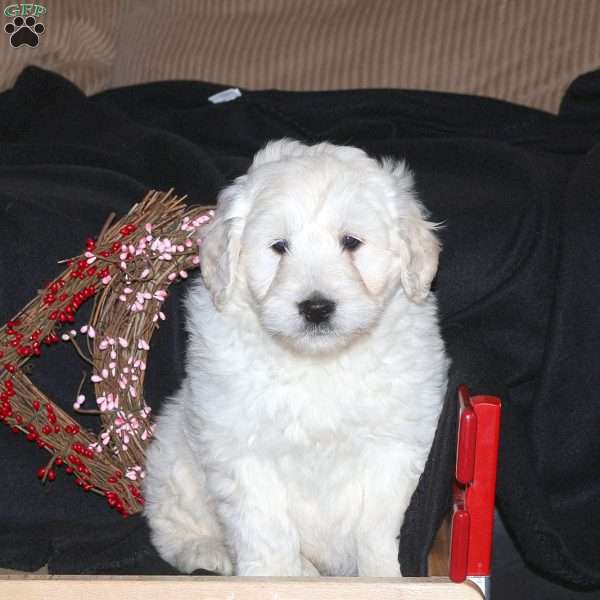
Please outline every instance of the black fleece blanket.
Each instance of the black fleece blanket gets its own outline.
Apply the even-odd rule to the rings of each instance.
[[[172,187],[195,203],[212,203],[218,190],[246,169],[252,156],[267,140],[287,136],[310,142],[323,140],[360,146],[372,154],[405,157],[416,175],[418,192],[436,221],[443,221],[443,251],[436,286],[447,347],[453,361],[447,403],[425,473],[414,496],[400,538],[400,559],[405,575],[424,575],[427,551],[434,532],[448,506],[454,456],[455,386],[462,381],[477,390],[501,391],[504,403],[497,504],[524,560],[551,578],[582,588],[600,586],[600,162],[600,71],[580,78],[570,87],[558,116],[479,97],[390,90],[316,93],[244,92],[241,98],[215,106],[206,99],[224,87],[198,82],[166,82],[112,90],[88,98],[73,85],[55,74],[31,67],[23,72],[13,89],[0,95],[0,323],[18,311],[59,268],[55,262],[80,251],[86,238],[97,234],[109,212],[123,213],[150,188],[165,190]],[[169,573],[149,543],[146,524],[141,516],[123,520],[98,497],[83,494],[64,473],[45,487],[34,476],[48,458],[33,445],[4,427],[0,431],[0,566],[33,570],[47,563],[53,573]],[[149,400],[155,408],[181,381],[185,342],[179,306],[185,285],[175,286],[168,305],[169,319],[153,341],[146,387]],[[72,349],[62,344],[32,363],[34,380],[68,410],[82,371]]]

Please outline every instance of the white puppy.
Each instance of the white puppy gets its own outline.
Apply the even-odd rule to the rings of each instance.
[[[146,510],[153,541],[163,558],[185,573],[201,567],[227,574],[285,576],[319,575],[399,576],[398,537],[406,509],[426,462],[438,420],[446,384],[447,361],[437,322],[436,303],[428,288],[437,268],[439,244],[414,194],[412,178],[403,163],[374,160],[357,148],[283,140],[270,143],[256,155],[249,171],[221,193],[214,218],[201,233],[202,281],[196,282],[187,299],[189,340],[186,378],[178,394],[165,407],[147,457]]]

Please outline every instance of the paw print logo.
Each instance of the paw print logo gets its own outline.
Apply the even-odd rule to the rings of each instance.
[[[36,23],[35,17],[29,16],[25,18],[18,16],[13,19],[12,23],[7,23],[4,28],[6,33],[10,35],[10,44],[16,48],[22,45],[27,45],[31,47],[36,47],[39,42],[39,36],[43,34],[45,30],[44,24]]]

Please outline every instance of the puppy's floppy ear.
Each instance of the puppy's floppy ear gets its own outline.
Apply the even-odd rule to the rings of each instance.
[[[239,178],[230,186],[220,193],[214,216],[209,223],[201,227],[199,234],[201,240],[200,251],[200,264],[203,279],[217,309],[221,310],[228,301],[235,286],[236,274],[240,256],[242,237],[246,219],[249,209],[249,203],[245,189],[246,175]]]
[[[394,216],[395,228],[392,239],[392,248],[396,256],[401,283],[408,298],[417,303],[422,302],[429,294],[431,283],[437,271],[441,245],[438,238],[434,232],[437,225],[426,220],[427,213],[425,209],[416,197],[413,187],[414,181],[411,173],[403,162],[396,163],[390,160],[384,159],[382,165],[394,178],[396,182],[396,196],[392,203],[392,212]]]

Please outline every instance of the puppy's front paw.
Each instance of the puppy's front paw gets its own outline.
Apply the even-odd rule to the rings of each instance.
[[[231,575],[233,571],[232,563],[224,546],[220,540],[207,536],[205,538],[187,543],[175,558],[175,564],[178,569],[185,573],[191,573],[197,569],[201,569],[216,572],[222,575]]]
[[[398,556],[398,546],[395,540],[386,539],[383,534],[373,539],[364,538],[358,549],[357,563],[358,571],[358,575],[362,577],[397,577],[401,576],[401,571]]]
[[[319,577],[320,574],[316,567],[306,558],[303,556],[301,557],[302,565],[302,576],[309,577]]]
[[[378,556],[374,554],[369,556],[362,556],[358,566],[358,575],[362,577],[400,577],[401,575],[400,565],[397,558],[394,556]]]
[[[274,559],[272,560],[251,560],[239,561],[236,568],[236,575],[247,576],[292,577],[300,577],[304,574],[300,560],[288,561]]]

